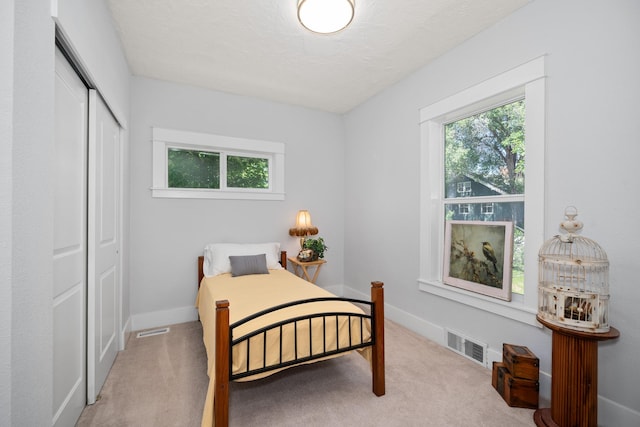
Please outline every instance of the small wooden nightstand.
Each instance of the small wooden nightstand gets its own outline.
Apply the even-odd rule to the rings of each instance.
[[[310,282],[315,284],[320,271],[322,265],[326,263],[326,260],[320,259],[315,261],[303,262],[294,257],[288,257],[288,261],[293,265],[293,273],[298,276]],[[310,278],[308,268],[310,267],[316,267],[315,272],[312,278]]]

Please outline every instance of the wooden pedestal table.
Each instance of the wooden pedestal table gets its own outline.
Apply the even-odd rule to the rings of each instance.
[[[618,338],[620,334],[618,330],[612,327],[606,333],[593,333],[565,328],[551,323],[537,316],[537,320],[552,331],[552,363],[551,408],[538,409],[534,414],[534,420],[537,426],[554,427],[597,427],[597,412],[598,352],[598,342]]]

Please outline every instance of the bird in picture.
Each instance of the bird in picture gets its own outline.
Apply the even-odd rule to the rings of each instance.
[[[494,268],[494,272],[498,272],[497,265],[497,258],[496,258],[494,250],[490,243],[485,241],[486,242],[482,242],[482,248],[483,254],[487,260],[491,262],[493,264]]]

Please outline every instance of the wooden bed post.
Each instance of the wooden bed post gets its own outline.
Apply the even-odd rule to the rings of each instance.
[[[199,256],[198,259],[198,290],[200,287],[201,283],[204,276],[203,268],[204,262],[204,256]]]
[[[385,371],[384,348],[384,296],[383,283],[379,281],[371,282],[371,300],[374,304],[373,309],[373,313],[375,328],[373,332],[375,339],[375,344],[372,349],[372,375],[373,391],[376,396],[381,396],[385,394]]]
[[[216,301],[216,331],[215,364],[214,418],[215,427],[227,427],[229,416],[229,374],[230,370],[229,361],[230,342],[229,329],[229,304],[228,300]]]

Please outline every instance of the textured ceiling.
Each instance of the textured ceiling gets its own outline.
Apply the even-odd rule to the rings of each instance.
[[[355,0],[355,19],[345,30],[331,35],[312,34],[297,22],[296,8],[297,0],[107,0],[132,71],[136,75],[339,113],[346,112],[460,43],[505,17],[532,0]]]

